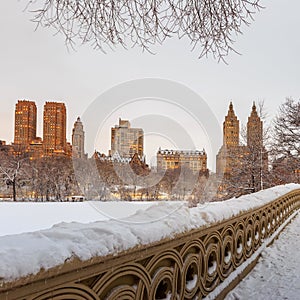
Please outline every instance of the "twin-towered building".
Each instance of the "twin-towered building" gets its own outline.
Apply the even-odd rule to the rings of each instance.
[[[72,135],[72,145],[66,141],[66,107],[64,103],[54,102],[46,102],[44,106],[43,121],[43,138],[37,137],[37,108],[34,101],[23,100],[19,100],[16,105],[15,112],[15,121],[14,146],[20,146],[19,151],[28,153],[31,158],[35,158],[57,156],[63,156],[81,158],[87,158],[84,149],[84,135],[83,125],[79,117],[74,124]],[[111,149],[108,157],[120,157],[123,159],[131,159],[134,155],[138,155],[141,161],[144,161],[144,133],[142,128],[133,128],[128,120],[123,120],[119,117],[119,124],[111,128]],[[184,166],[190,169],[193,173],[207,170],[207,156],[204,150],[202,151],[194,150],[196,151],[163,150],[159,149],[157,156],[157,165],[159,170],[175,169]]]
[[[57,156],[62,156],[71,157],[72,155],[76,157],[82,158],[86,157],[84,150],[84,133],[82,124],[79,117],[75,123],[72,136],[72,145],[67,142],[66,135],[66,107],[64,103],[54,102],[46,102],[44,106],[43,123],[43,139],[36,136],[37,128],[37,108],[34,101],[23,100],[19,100],[16,105],[15,112],[15,120],[14,145],[20,147],[20,151],[24,151],[28,153],[31,158],[35,158]]]
[[[248,117],[246,138],[247,144],[243,146],[240,142],[240,130],[239,121],[234,111],[232,102],[230,102],[228,113],[223,124],[223,143],[216,157],[216,174],[225,178],[230,178],[235,175],[234,173],[243,168],[247,169],[248,173],[253,173],[253,180],[260,175],[262,171],[266,172],[268,167],[268,156],[263,144],[263,123],[258,115],[255,103],[253,103],[252,110],[250,116]],[[259,183],[259,180],[255,181]]]

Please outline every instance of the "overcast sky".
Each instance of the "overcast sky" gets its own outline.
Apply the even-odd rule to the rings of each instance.
[[[0,85],[1,100],[0,121],[0,139],[5,140],[9,143],[13,140],[14,108],[18,99],[28,99],[37,101],[39,126],[38,133],[42,137],[42,127],[41,123],[44,101],[49,100],[62,101],[66,103],[68,116],[68,138],[70,142],[71,129],[76,118],[81,115],[95,99],[105,91],[125,81],[149,77],[169,79],[183,84],[197,93],[207,102],[221,125],[228,108],[229,101],[232,100],[240,122],[245,123],[251,109],[252,101],[263,100],[272,117],[287,95],[299,99],[300,95],[300,40],[299,36],[300,22],[299,14],[300,8],[299,0],[282,1],[284,0],[263,1],[266,8],[257,14],[252,25],[243,29],[244,34],[236,38],[235,48],[243,55],[231,54],[227,59],[228,65],[216,61],[210,58],[197,60],[198,52],[190,52],[191,48],[186,40],[171,39],[162,45],[154,48],[156,55],[144,53],[139,49],[121,50],[104,54],[87,46],[79,46],[76,51],[67,51],[62,36],[53,36],[53,31],[43,28],[34,31],[35,25],[30,21],[31,13],[22,12],[27,0],[0,1],[0,26],[1,37],[0,56],[1,60]],[[117,123],[117,119],[107,125],[107,139],[101,141],[97,147],[102,151],[107,151],[109,147],[109,127]],[[128,118],[125,111],[120,117]]]

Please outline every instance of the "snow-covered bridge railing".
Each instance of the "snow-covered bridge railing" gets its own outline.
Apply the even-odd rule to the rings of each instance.
[[[261,193],[262,197],[257,200],[255,205],[249,210],[249,201],[255,199],[247,196],[220,204],[211,204],[216,211],[219,206],[226,205],[231,208],[244,201],[248,202],[246,206],[248,210],[239,208],[240,212],[235,213],[223,220],[212,224],[195,226],[194,222],[197,218],[210,216],[207,207],[199,208],[192,213],[193,217],[190,225],[192,229],[146,245],[139,245],[115,254],[94,257],[84,261],[77,258],[72,258],[59,265],[45,270],[40,270],[36,275],[29,275],[13,280],[7,280],[3,277],[0,290],[0,299],[33,299],[37,300],[48,299],[142,299],[194,299],[196,295],[198,300],[207,296],[211,298],[220,297],[242,278],[255,263],[262,248],[267,244],[271,242],[289,220],[296,214],[300,207],[300,189],[290,189],[290,191],[270,200],[263,201],[266,195],[265,191]],[[26,260],[26,252],[22,258],[16,256],[16,260]],[[179,215],[174,214],[180,224]],[[51,253],[44,253],[46,259]],[[145,231],[150,229],[145,224]],[[153,229],[159,231],[159,226]]]

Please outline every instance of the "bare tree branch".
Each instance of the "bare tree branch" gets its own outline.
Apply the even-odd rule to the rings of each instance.
[[[300,100],[296,101],[291,98],[286,98],[285,102],[280,106],[278,114],[274,122],[274,132],[273,136],[274,142],[274,150],[277,154],[280,153],[281,155],[292,156],[296,157],[299,161],[300,157]]]
[[[201,47],[199,58],[212,54],[214,58],[224,60],[230,51],[235,51],[233,47],[234,36],[241,34],[242,26],[250,24],[255,13],[262,8],[260,4],[261,0],[191,0],[187,1],[181,0],[120,0],[116,1],[112,0],[45,0],[40,2],[30,1],[26,7],[34,13],[33,21],[44,27],[54,27],[58,33],[62,33],[68,46],[74,47],[79,40],[82,44],[89,43],[95,48],[103,51],[107,48],[113,48],[119,44],[125,48],[139,46],[150,52],[153,44],[161,44],[168,38],[175,36],[180,38],[187,37],[193,48]]]

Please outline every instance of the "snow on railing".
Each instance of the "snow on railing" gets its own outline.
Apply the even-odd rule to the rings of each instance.
[[[125,219],[96,222],[88,224],[70,223],[59,224],[50,229],[31,233],[0,237],[0,274],[1,280],[0,299],[28,298],[32,299],[65,298],[88,299],[166,299],[189,299],[216,296],[222,292],[218,286],[235,281],[232,274],[238,274],[239,269],[243,272],[242,266],[249,264],[256,258],[262,245],[277,233],[300,207],[300,186],[292,184],[265,190],[257,193],[217,203],[211,203],[193,208],[173,203],[156,204]]]

